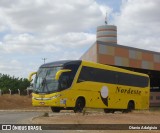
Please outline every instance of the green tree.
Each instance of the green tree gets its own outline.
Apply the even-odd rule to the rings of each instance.
[[[17,78],[13,76],[12,78],[11,76],[4,74],[0,74],[0,88],[4,93],[8,93],[9,89],[11,89],[13,93],[16,93],[18,90],[19,88],[21,91],[25,91],[27,87],[31,86],[30,85],[30,81],[29,83],[28,79],[24,78]]]

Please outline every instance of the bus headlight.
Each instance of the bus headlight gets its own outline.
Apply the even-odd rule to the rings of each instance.
[[[39,100],[51,100],[57,98],[61,96],[61,94],[57,94],[57,95],[47,98],[41,98],[37,97],[39,98],[32,96],[32,99]]]
[[[57,98],[61,96],[61,94],[58,94],[50,98],[53,99]]]

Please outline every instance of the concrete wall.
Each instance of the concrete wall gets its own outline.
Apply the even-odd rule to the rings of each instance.
[[[80,59],[89,61],[93,62],[97,62],[97,54],[98,56],[97,51],[97,44],[95,44],[97,43],[93,44],[87,52],[82,55]]]

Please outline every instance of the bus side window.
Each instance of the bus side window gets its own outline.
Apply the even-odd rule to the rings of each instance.
[[[116,82],[114,83],[119,84],[119,79],[117,78],[119,78],[118,74],[115,74],[115,78]]]
[[[64,73],[60,76],[59,81],[59,89],[62,90],[69,88],[69,73]]]

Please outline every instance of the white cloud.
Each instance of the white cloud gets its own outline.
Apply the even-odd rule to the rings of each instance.
[[[22,72],[24,71],[22,71],[23,67],[20,62],[19,62],[16,60],[10,60],[10,62],[1,60],[0,68],[1,72],[0,73],[2,72],[6,74],[17,75],[22,76],[24,75],[21,75],[20,70]]]
[[[54,40],[54,42],[58,42],[59,45],[64,46],[65,46],[67,43],[68,47],[72,47],[77,48],[75,47],[79,48],[83,46],[92,44],[95,40],[96,41],[95,37],[96,38],[95,34],[91,34],[82,32],[77,33],[73,32],[69,32],[71,33],[67,33],[63,35],[59,36],[57,36]]]
[[[68,47],[68,51],[71,48],[81,48],[85,46],[86,45],[91,45],[95,40],[95,34],[80,32],[78,33],[74,32],[70,32],[72,33],[67,33],[62,35],[58,35],[51,38],[49,37],[39,37],[24,33],[25,34],[8,34],[3,38],[3,42],[0,43],[0,48],[3,49],[2,53],[12,53],[16,52],[21,53],[25,53],[27,54],[28,52],[32,54],[36,54],[40,52],[50,52],[50,53],[54,51],[55,52],[59,52],[64,49],[62,48],[64,47]]]
[[[111,14],[113,10],[107,6],[105,5],[100,5],[100,9],[104,17],[105,15],[106,17],[106,13],[107,13],[107,17]]]
[[[21,53],[33,52],[39,48],[36,40],[34,36],[24,33],[25,34],[8,34],[4,36],[2,46],[1,44],[1,48],[3,48],[3,52],[6,53],[6,52],[8,53],[12,53],[16,52]]]
[[[112,9],[106,6],[98,4],[95,0],[85,0],[85,2],[80,0],[29,0],[1,0],[0,3],[0,51],[1,49],[0,56],[1,61],[0,66],[0,72],[18,76],[21,75],[25,77],[28,75],[29,71],[37,69],[38,65],[42,64],[42,58],[47,58],[47,61],[51,61],[65,59],[77,59],[83,54],[83,50],[87,48],[92,45],[96,38],[94,33],[90,32],[89,34],[87,31],[93,31],[89,29],[96,29],[96,26],[102,24],[105,16],[105,8],[109,14],[112,12]]]
[[[118,43],[122,45],[124,45],[136,47],[144,49],[153,50],[160,52],[159,43],[160,39],[159,35],[160,37],[160,7],[159,9],[160,1],[158,0],[126,0],[128,1],[124,1],[122,6],[121,9],[121,13],[115,15],[115,23],[118,27]]]
[[[84,2],[77,0],[78,1],[72,0],[57,0],[53,2],[52,0],[33,0],[35,1],[30,0],[24,1],[26,0],[15,0],[14,2],[10,0],[2,0],[0,3],[1,7],[0,8],[1,11],[0,16],[5,19],[8,29],[10,29],[11,33],[5,35],[2,41],[1,49],[5,52],[21,52],[21,53],[38,51],[41,49],[48,51],[49,50],[60,50],[55,47],[56,44],[64,45],[68,45],[70,47],[75,46],[79,47],[80,45],[83,46],[88,43],[92,43],[95,39],[93,34],[83,32],[92,28],[96,29],[96,25],[98,25],[103,20],[105,8],[110,14],[111,10],[108,6],[99,5],[93,0],[88,0]],[[4,29],[5,25],[2,24],[2,28],[1,26],[0,29]]]
[[[3,1],[3,3],[1,3],[2,7],[4,4],[5,6],[2,10],[5,16],[3,16],[7,19],[11,29],[14,31],[21,32],[38,32],[41,34],[48,34],[48,32],[54,34],[68,32],[72,31],[73,32],[77,32],[85,30],[90,28],[100,23],[104,16],[103,17],[102,10],[102,6],[100,6],[93,0],[88,0],[84,2],[77,0],[79,1],[71,0],[68,1],[64,0],[57,0],[53,2],[52,0],[26,0],[28,1],[22,0],[16,0],[18,1],[14,3],[10,1],[12,3],[11,6],[6,6]],[[108,11],[109,10],[111,9],[106,7]],[[103,10],[104,12],[104,7]]]

